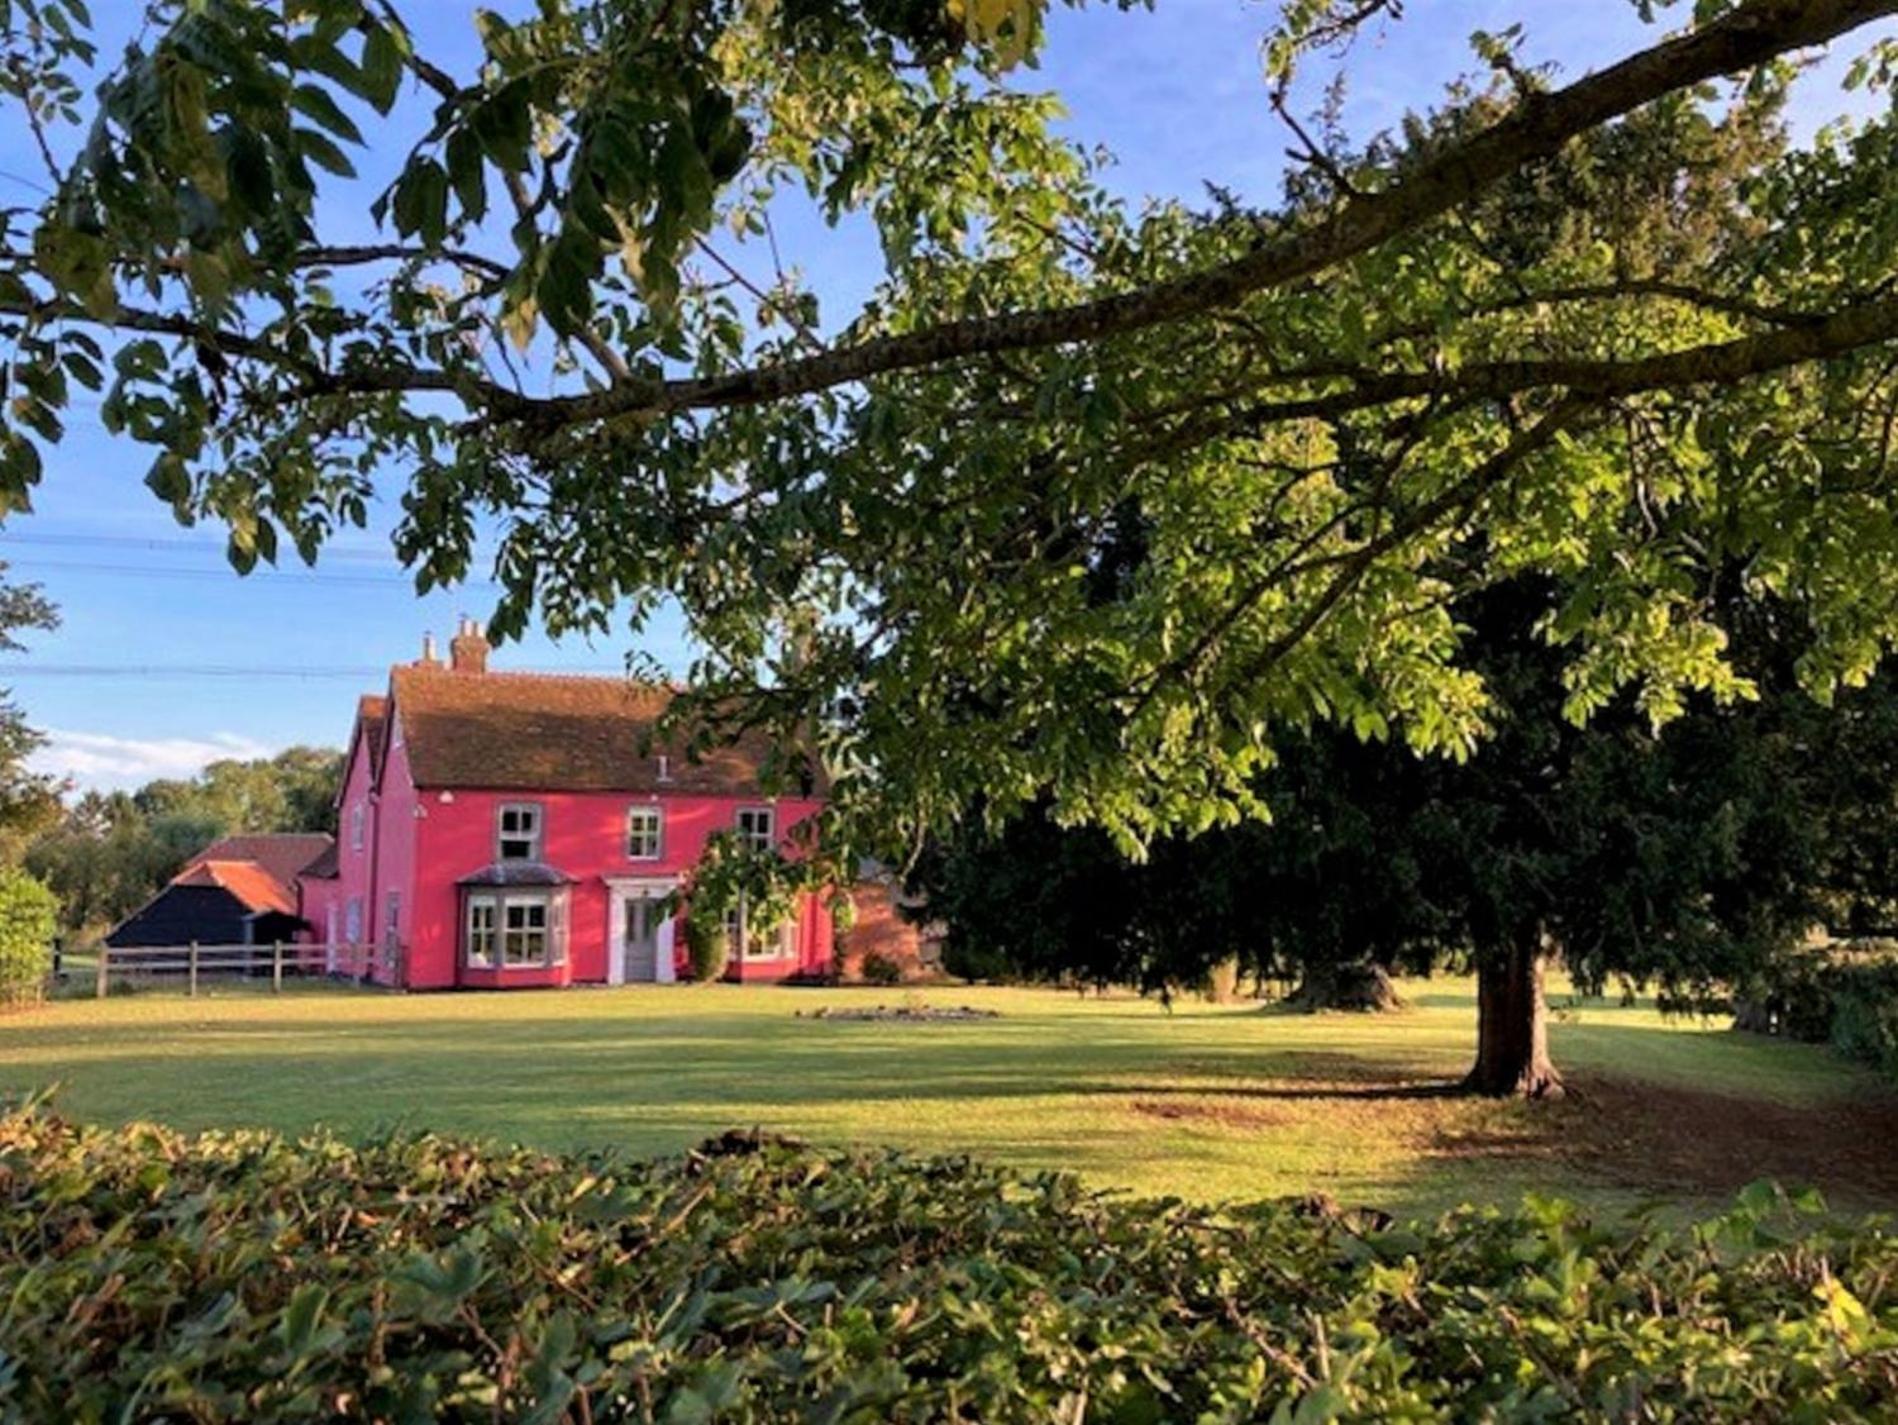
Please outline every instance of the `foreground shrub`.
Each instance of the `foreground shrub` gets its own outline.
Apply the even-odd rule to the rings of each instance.
[[[147,1125],[105,1132],[30,1109],[0,1119],[0,1418],[15,1420],[1027,1421],[1885,1419],[1898,1387],[1898,1244],[1878,1225],[1844,1230],[1765,1189],[1750,1190],[1732,1212],[1693,1231],[1596,1227],[1568,1206],[1533,1202],[1519,1213],[1462,1211],[1426,1231],[1392,1227],[1316,1205],[1269,1205],[1221,1217],[1174,1203],[1129,1201],[1089,1192],[1067,1175],[1026,1176],[965,1161],[817,1151],[734,1133],[670,1162],[561,1157],[420,1135],[354,1146],[323,1136],[295,1144],[257,1131],[186,1137]]]
[[[57,931],[58,900],[45,885],[19,869],[0,869],[0,1007],[38,1002],[43,996],[52,971],[53,942]]]
[[[877,950],[870,950],[862,956],[859,967],[859,977],[866,985],[891,986],[901,983],[905,977],[903,966],[898,960]]]

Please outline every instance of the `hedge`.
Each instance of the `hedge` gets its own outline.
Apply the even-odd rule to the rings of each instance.
[[[1520,1211],[1463,1210],[1420,1230],[1306,1201],[1219,1212],[1095,1193],[1065,1174],[1026,1176],[972,1162],[814,1149],[736,1133],[666,1162],[558,1156],[424,1135],[388,1136],[357,1147],[334,1138],[79,1127],[31,1104],[0,1119],[0,1418],[16,1421],[874,1421],[1785,1420],[1887,1420],[1898,1393],[1898,1244],[1882,1225],[1840,1226],[1809,1201],[1756,1187],[1724,1215],[1685,1231],[1636,1219],[1606,1227],[1559,1203],[1530,1200]]]

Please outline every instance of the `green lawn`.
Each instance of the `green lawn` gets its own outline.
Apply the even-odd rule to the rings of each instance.
[[[897,1003],[906,991],[694,987],[409,997],[337,991],[75,999],[0,1020],[0,1092],[59,1086],[64,1110],[95,1119],[158,1118],[187,1128],[254,1124],[292,1131],[322,1123],[352,1133],[398,1123],[557,1147],[614,1144],[641,1153],[674,1151],[723,1126],[759,1124],[819,1140],[883,1142],[931,1152],[972,1152],[1019,1166],[1076,1169],[1099,1183],[1209,1199],[1315,1192],[1415,1213],[1464,1199],[1501,1200],[1531,1189],[1624,1203],[1652,1193],[1696,1205],[1766,1173],[1821,1182],[1843,1206],[1898,1206],[1898,1109],[1880,1085],[1813,1048],[1764,1041],[1596,1000],[1567,1011],[1553,1029],[1554,1052],[1581,1092],[1552,1107],[1474,1102],[1438,1092],[1464,1068],[1474,1025],[1469,984],[1439,981],[1406,987],[1415,1008],[1392,1016],[1295,1016],[1256,1009],[1020,990],[928,989],[927,1002],[992,1007],[1001,1017],[971,1024],[851,1023],[797,1017],[825,1005]]]

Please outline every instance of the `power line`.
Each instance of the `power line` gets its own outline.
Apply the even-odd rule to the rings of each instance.
[[[386,670],[372,667],[287,667],[249,668],[232,665],[140,665],[58,664],[29,662],[0,669],[0,679],[11,681],[20,677],[127,678],[161,679],[169,677],[220,678],[372,679],[386,674]]]
[[[104,548],[137,551],[183,550],[221,557],[225,547],[222,541],[180,536],[140,536],[81,533],[40,532],[28,530],[0,532],[0,558],[13,545],[31,545]],[[322,559],[377,564],[400,567],[391,550],[326,543],[322,548]]]
[[[343,666],[339,665],[292,667],[280,666],[256,667],[222,664],[118,665],[108,664],[68,664],[26,662],[0,667],[0,682],[9,682],[23,676],[87,678],[241,678],[248,679],[279,678],[313,680],[373,680],[387,676],[388,665]],[[549,670],[558,675],[626,674],[625,665],[588,665]]]
[[[51,559],[30,556],[24,559],[5,559],[10,566],[31,572],[54,570],[139,578],[232,581],[242,579],[272,579],[283,582],[372,587],[402,587],[414,590],[412,577],[398,574],[389,575],[334,573],[318,570],[287,570],[260,563],[251,575],[241,575],[232,569],[194,569],[107,562]],[[497,587],[494,580],[470,577],[452,588]]]

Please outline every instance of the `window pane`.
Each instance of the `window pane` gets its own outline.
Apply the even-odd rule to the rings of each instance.
[[[503,964],[509,966],[540,966],[549,962],[549,905],[545,898],[510,898],[502,904],[500,940]]]
[[[629,810],[627,844],[628,856],[633,859],[659,859],[661,855],[661,811],[655,807],[636,807]]]
[[[471,898],[468,905],[467,944],[467,962],[471,967],[490,968],[494,965],[495,940],[495,905],[490,897]]]
[[[499,808],[497,823],[497,858],[503,860],[532,860],[540,858],[541,808],[534,804],[505,804]]]
[[[745,808],[737,813],[736,827],[740,843],[749,849],[758,850],[768,850],[775,844],[774,827],[774,812],[768,808]]]

